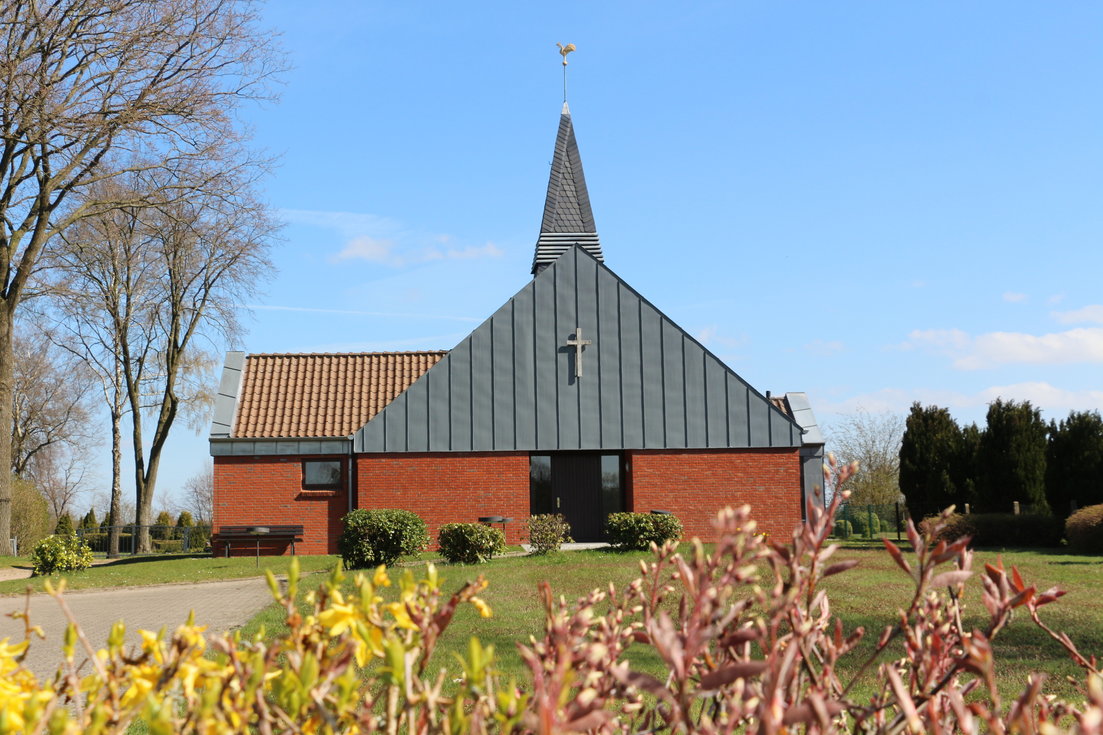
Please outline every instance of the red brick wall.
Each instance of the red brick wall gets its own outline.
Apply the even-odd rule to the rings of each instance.
[[[696,536],[708,542],[715,537],[711,521],[722,507],[750,504],[759,529],[773,535],[786,537],[801,520],[801,484],[799,451],[795,449],[722,450],[662,450],[625,452],[630,466],[627,505],[630,510],[641,512],[657,509],[672,511],[683,522],[686,539]]]
[[[527,452],[485,452],[481,453],[383,454],[361,455],[357,457],[357,508],[401,508],[415,512],[426,521],[430,536],[435,540],[440,525],[452,522],[476,522],[479,517],[496,515],[515,519],[506,526],[507,544],[521,543],[524,535],[524,520],[529,516],[529,456]]]
[[[243,456],[243,457],[214,457],[214,529],[227,525],[304,525],[304,541],[296,546],[296,554],[319,554],[336,553],[336,543],[341,531],[340,518],[349,511],[347,491],[303,491],[302,486],[302,459],[339,459],[346,462],[346,477],[348,458],[343,456]],[[262,542],[262,553],[290,553],[289,543],[274,541]],[[238,542],[232,545],[233,555],[255,553],[255,545]],[[222,545],[215,545],[214,554],[224,554]]]
[[[626,509],[646,512],[652,509],[672,510],[683,522],[687,537],[713,538],[711,520],[723,506],[749,503],[761,530],[785,537],[800,520],[800,459],[797,449],[761,450],[646,450],[625,452],[629,465]],[[529,509],[529,455],[525,452],[387,454],[359,455],[355,460],[354,499],[357,508],[404,508],[424,518],[434,540],[441,524],[452,522],[475,522],[480,516],[499,515],[515,519],[506,528],[508,544],[522,543]],[[215,457],[214,526],[302,524],[305,528],[304,541],[296,551],[307,554],[335,553],[341,518],[349,509],[346,492],[302,491],[302,457]],[[290,553],[285,544],[277,548],[270,544],[261,548],[270,553]],[[254,548],[241,546],[240,553],[252,553]]]

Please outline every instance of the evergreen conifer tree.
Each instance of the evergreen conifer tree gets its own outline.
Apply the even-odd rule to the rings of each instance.
[[[1074,502],[1078,508],[1103,503],[1103,419],[1097,411],[1073,412],[1059,423],[1050,421],[1046,457],[1045,485],[1047,499],[1054,514],[1062,518],[1069,516]]]
[[[63,513],[58,519],[54,530],[54,534],[60,536],[70,536],[75,535],[74,525],[72,519],[68,513]]]
[[[1046,514],[1049,509],[1045,492],[1047,428],[1039,412],[1028,402],[1005,401],[998,399],[989,405],[986,428],[981,437],[978,454],[978,474],[979,506],[986,512],[1010,512],[1015,500],[1028,507],[1023,509]]]
[[[962,437],[961,431],[947,409],[935,406],[923,407],[917,402],[912,405],[905,423],[905,431],[902,439],[900,453],[899,485],[912,518],[916,520],[939,512],[949,505],[962,503],[963,497],[955,481],[953,471],[961,455]]]

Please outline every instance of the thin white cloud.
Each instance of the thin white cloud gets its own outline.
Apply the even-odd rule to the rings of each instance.
[[[505,253],[492,241],[480,246],[464,246],[455,244],[455,238],[449,234],[419,232],[405,227],[395,220],[373,214],[336,211],[282,209],[280,214],[287,222],[334,230],[345,244],[327,259],[333,264],[353,260],[361,260],[397,268],[416,264],[442,260],[467,260],[489,257],[499,257]]]
[[[293,306],[279,305],[269,305],[249,304],[245,308],[256,310],[313,313],[391,318],[430,319],[480,323],[482,319],[464,316],[437,314],[406,313],[384,312]]]
[[[1003,300],[1010,303],[1021,303],[1027,301],[1027,295],[1023,293],[1009,291],[1004,293],[1002,296]]]
[[[347,241],[344,248],[330,259],[335,262],[353,259],[359,259],[379,263],[398,266],[402,264],[402,259],[394,254],[395,243],[391,240],[374,238],[369,236],[358,236]]]
[[[825,340],[817,339],[805,345],[804,349],[814,355],[824,357],[831,356],[837,354],[845,349],[844,342],[837,340]]]
[[[423,336],[402,339],[373,341],[334,343],[318,345],[309,348],[308,351],[315,352],[330,353],[369,352],[416,349],[425,350],[433,350],[452,349],[462,339],[467,336],[466,332]]]
[[[451,248],[446,250],[432,249],[427,251],[421,256],[423,261],[441,260],[445,259],[452,260],[464,260],[487,257],[499,257],[505,253],[492,242],[487,242],[483,247],[471,246],[461,249]]]
[[[994,332],[972,336],[960,330],[916,330],[909,334],[909,341],[905,346],[929,348],[951,356],[953,367],[963,370],[976,370],[1011,364],[1032,364],[1047,365],[1103,362],[1103,328],[1079,328],[1066,331],[1041,335],[1013,332]]]
[[[900,414],[906,413],[914,402],[948,408],[955,415],[976,413],[998,398],[1005,400],[1027,401],[1050,417],[1059,417],[1071,411],[1096,410],[1103,409],[1103,390],[1071,390],[1058,387],[1043,381],[1034,381],[992,386],[973,393],[947,390],[886,388],[871,392],[834,399],[817,399],[815,407],[817,414],[849,415],[862,411],[873,413],[889,412]]]
[[[337,211],[282,209],[277,212],[281,218],[290,223],[311,225],[335,230],[347,237],[353,237],[369,233],[380,235],[398,232],[401,228],[395,220],[374,214]]]
[[[1064,324],[1091,323],[1096,323],[1103,324],[1103,305],[1089,305],[1079,309],[1067,311],[1054,312],[1050,313],[1057,322]]]
[[[731,337],[723,335],[715,325],[709,325],[697,329],[694,335],[699,342],[707,347],[714,350],[717,348],[734,349],[744,346],[748,341],[746,335],[741,335],[737,337]]]

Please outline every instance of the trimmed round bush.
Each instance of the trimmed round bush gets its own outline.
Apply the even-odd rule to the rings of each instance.
[[[947,526],[936,540],[951,542],[963,536],[971,536],[971,546],[1000,548],[1011,547],[1053,548],[1060,546],[1061,534],[1061,522],[1053,516],[1040,514],[976,513],[965,515],[955,513],[949,517]],[[923,533],[938,517],[931,517],[923,520],[918,526]]]
[[[863,510],[858,509],[853,515],[851,521],[853,525],[853,530],[862,537],[871,538],[880,534],[881,530],[881,523],[878,514],[870,514]]]
[[[351,569],[390,565],[403,556],[418,554],[428,547],[429,538],[424,521],[413,512],[397,509],[359,509],[348,513],[342,520],[344,528],[338,540],[338,549],[345,567]]]
[[[839,519],[834,522],[833,536],[839,538],[848,539],[854,534],[853,527],[850,521],[845,519]]]
[[[70,571],[81,571],[91,566],[93,559],[91,548],[75,535],[51,535],[37,543],[32,550],[30,558],[33,566],[32,576],[44,575]]]
[[[683,531],[682,524],[676,516],[668,514],[634,513],[612,513],[607,518],[606,529],[610,545],[617,550],[648,550],[652,542],[659,546],[666,542],[680,539]]]
[[[1072,514],[1065,522],[1065,533],[1070,549],[1079,553],[1090,554],[1103,554],[1103,504],[1084,507]]]
[[[561,514],[540,514],[531,516],[527,521],[528,533],[528,538],[532,554],[544,554],[559,551],[562,544],[571,542],[570,531],[570,525]]]
[[[439,551],[445,560],[452,563],[472,564],[488,562],[495,554],[499,554],[504,550],[505,544],[504,534],[501,530],[479,523],[452,523],[441,525],[438,536]]]

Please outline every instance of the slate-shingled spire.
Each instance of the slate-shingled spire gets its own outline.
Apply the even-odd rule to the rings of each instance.
[[[564,101],[556,141],[540,235],[537,243],[532,270],[534,276],[574,245],[581,245],[600,262],[604,260],[593,217],[568,105]]]

